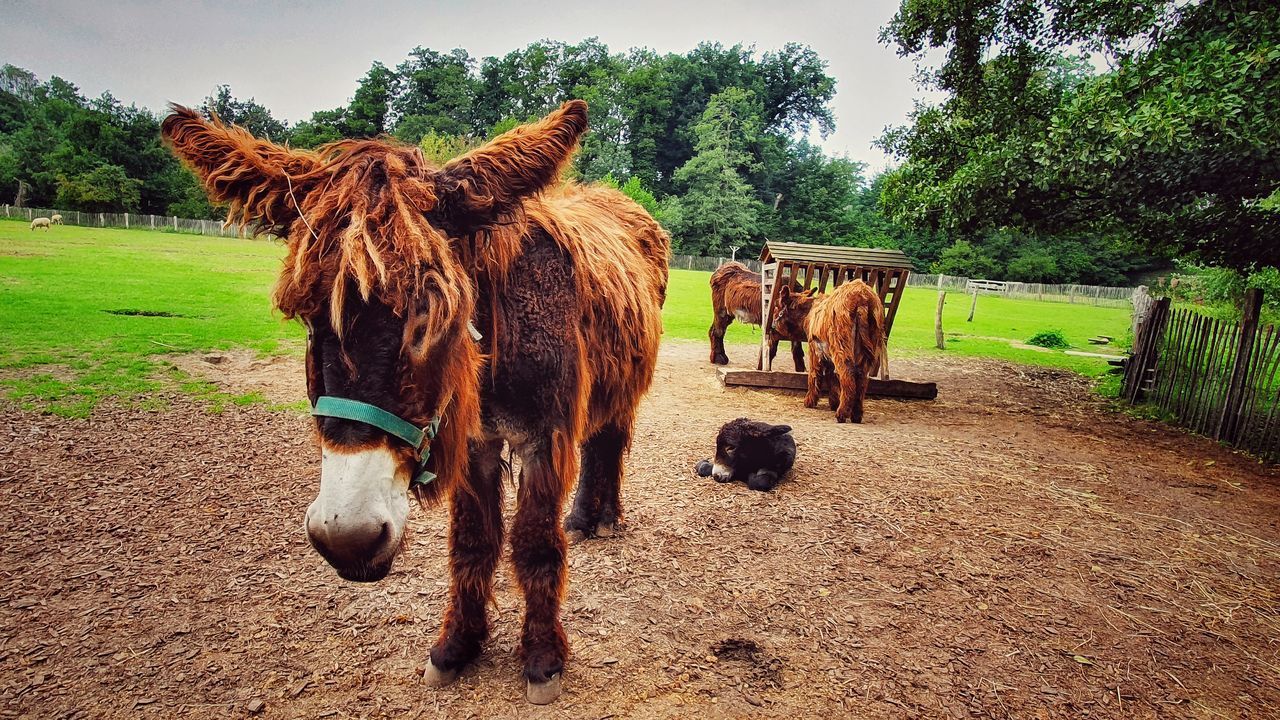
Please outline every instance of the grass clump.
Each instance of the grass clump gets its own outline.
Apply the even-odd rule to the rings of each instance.
[[[1043,330],[1038,332],[1027,340],[1027,344],[1052,349],[1061,349],[1071,347],[1064,333],[1060,330]]]

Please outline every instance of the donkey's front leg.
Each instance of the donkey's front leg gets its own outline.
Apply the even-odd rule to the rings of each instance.
[[[822,362],[818,357],[814,348],[813,343],[810,346],[810,363],[807,372],[807,392],[804,401],[804,408],[815,408],[817,405],[821,386],[820,382],[821,380],[820,375]]]
[[[449,600],[440,636],[431,650],[424,679],[427,684],[438,687],[452,682],[462,668],[477,657],[489,633],[487,607],[492,601],[493,579],[503,541],[501,467],[500,460],[502,440],[498,439],[471,445],[469,480],[473,493],[462,487],[455,491],[451,500],[449,552],[450,585]]]
[[[567,544],[560,520],[569,481],[575,470],[577,449],[563,432],[555,432],[553,438],[521,452],[522,466],[517,509],[511,533],[512,561],[527,604],[520,647],[527,684],[527,699],[534,704],[547,704],[556,699],[561,691],[561,676],[568,653],[568,644],[560,620],[560,606],[567,579]]]
[[[806,368],[803,343],[796,341],[791,341],[791,348],[794,366],[797,372],[805,372]]]

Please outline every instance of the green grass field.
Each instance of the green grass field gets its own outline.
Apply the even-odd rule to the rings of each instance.
[[[30,407],[70,416],[84,416],[104,397],[135,403],[155,403],[154,392],[169,386],[208,396],[214,403],[254,401],[254,397],[226,397],[207,384],[183,376],[157,356],[244,346],[265,354],[299,351],[304,334],[298,325],[281,320],[269,307],[268,295],[284,248],[272,242],[133,230],[57,227],[50,231],[30,231],[25,223],[0,222],[0,386],[8,397]],[[969,300],[958,295],[948,303],[944,319],[949,354],[994,357],[1019,362],[1066,367],[1093,376],[1105,369],[1103,361],[1011,348],[1007,340],[1024,341],[1039,330],[1061,329],[1074,347],[1087,348],[1086,338],[1098,334],[1122,337],[1128,325],[1128,310],[981,297],[974,323],[965,323]],[[705,341],[711,312],[706,272],[674,270],[663,319],[668,337]],[[942,354],[933,347],[933,315],[937,293],[926,289],[907,289],[897,318],[890,346],[891,356]],[[729,342],[759,343],[759,330],[735,324],[730,330]]]

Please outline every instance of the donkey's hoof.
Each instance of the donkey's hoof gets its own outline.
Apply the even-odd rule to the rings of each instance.
[[[550,676],[549,680],[541,683],[528,681],[526,694],[528,702],[537,705],[545,705],[553,702],[562,694],[561,673]]]
[[[424,672],[424,684],[430,687],[439,688],[447,686],[456,680],[458,676],[458,670],[442,670],[436,667],[428,657],[426,668]]]
[[[597,538],[608,538],[617,534],[617,527],[615,523],[602,522],[596,525],[595,534]]]

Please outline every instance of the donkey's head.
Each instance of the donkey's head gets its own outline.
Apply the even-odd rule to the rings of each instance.
[[[437,169],[416,149],[378,140],[338,142],[313,152],[279,146],[179,107],[163,123],[162,132],[176,154],[197,173],[213,200],[230,205],[229,220],[251,224],[285,239],[288,251],[272,297],[286,317],[298,318],[309,329],[305,371],[322,453],[319,493],[306,514],[306,530],[313,545],[345,579],[369,581],[385,577],[401,547],[412,493],[428,504],[444,496],[467,471],[468,439],[478,434],[481,354],[468,329],[475,307],[473,274],[477,266],[504,262],[486,240],[495,226],[519,219],[522,200],[556,182],[586,127],[586,103],[573,100],[538,123],[517,128]]]
[[[797,340],[807,340],[806,324],[809,313],[818,294],[816,288],[805,291],[796,291],[787,283],[779,288],[774,312],[773,331],[777,336]]]

